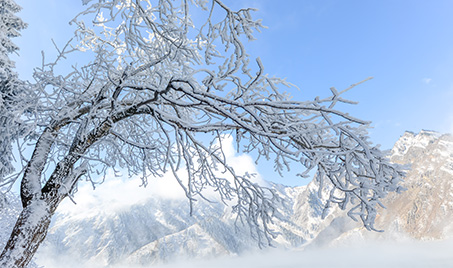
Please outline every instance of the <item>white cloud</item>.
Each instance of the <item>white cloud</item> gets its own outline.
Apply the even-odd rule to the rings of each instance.
[[[222,143],[223,151],[227,160],[227,162],[230,166],[234,168],[235,172],[240,175],[247,173],[252,174],[256,174],[253,179],[254,182],[264,186],[268,185],[262,178],[258,172],[254,161],[249,155],[245,154],[237,154],[235,148],[234,140],[232,136],[229,135],[222,138]]]
[[[127,178],[118,178],[111,172],[104,183],[100,185],[93,190],[91,184],[86,182],[79,183],[79,189],[74,198],[77,205],[75,205],[68,199],[64,200],[58,209],[59,213],[69,214],[73,217],[85,217],[89,214],[108,213],[126,209],[135,204],[144,203],[147,199],[152,198],[179,199],[186,198],[185,193],[170,171],[162,177],[149,177],[147,187],[139,187],[143,183],[139,177]],[[234,170],[239,175],[243,175],[247,172],[250,174],[257,174],[252,180],[261,185],[266,186],[267,184],[258,173],[254,161],[249,155],[241,154],[237,154],[234,148],[233,139],[230,135],[222,138],[222,146],[227,162]],[[183,183],[187,183],[187,170],[181,169],[177,172]],[[218,194],[208,189],[204,193],[205,196],[216,198]],[[231,179],[225,174],[218,170],[218,177],[222,176]]]
[[[430,78],[424,78],[422,79],[423,83],[427,84],[431,84],[429,83],[433,80]]]

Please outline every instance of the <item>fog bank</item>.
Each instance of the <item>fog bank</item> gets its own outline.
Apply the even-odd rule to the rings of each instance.
[[[134,268],[142,267],[151,268],[241,268],[259,267],[262,268],[293,268],[308,267],[365,268],[379,268],[383,267],[387,268],[446,267],[453,267],[453,256],[450,251],[453,247],[453,240],[447,240],[443,241],[427,241],[395,242],[391,241],[383,242],[362,242],[352,246],[343,246],[334,248],[320,249],[314,249],[303,251],[285,251],[278,249],[266,249],[255,253],[242,256],[229,257],[225,257],[207,260],[178,260],[165,264],[145,266],[135,266]],[[60,260],[51,260],[42,255],[38,262],[47,268],[68,267],[66,268],[80,267],[80,260],[72,260],[63,256]],[[128,265],[115,266],[112,268],[130,268],[134,266]],[[99,267],[99,263],[92,266],[85,266],[85,268],[90,268]]]

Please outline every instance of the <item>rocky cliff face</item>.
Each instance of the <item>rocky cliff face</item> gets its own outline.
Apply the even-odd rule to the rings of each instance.
[[[341,223],[342,230],[328,226],[312,242],[313,244],[326,245],[331,245],[347,243],[353,243],[358,240],[369,239],[380,239],[402,240],[406,239],[429,240],[451,238],[453,234],[453,136],[440,134],[432,131],[422,131],[417,134],[407,131],[396,143],[391,152],[391,158],[392,162],[408,166],[408,170],[403,185],[407,190],[400,194],[390,194],[383,202],[387,209],[381,209],[376,220],[376,227],[383,230],[383,233],[365,231],[364,228],[340,215],[334,220]],[[330,233],[330,239],[323,238],[323,233]]]
[[[418,134],[407,132],[400,138],[393,148],[391,158],[393,162],[411,166],[404,183],[407,191],[400,195],[391,195],[386,202],[388,209],[382,213],[377,223],[387,226],[391,224],[400,231],[412,237],[419,239],[442,239],[452,235],[453,219],[453,135],[442,135],[438,133],[429,131],[423,131]]]

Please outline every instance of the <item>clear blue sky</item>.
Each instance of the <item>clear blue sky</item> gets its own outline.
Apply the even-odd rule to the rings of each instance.
[[[370,134],[374,143],[382,144],[382,148],[389,149],[405,130],[417,132],[424,128],[441,132],[453,132],[453,0],[424,1],[418,0],[383,0],[377,1],[321,0],[252,0],[240,1],[223,1],[234,8],[248,6],[259,8],[254,17],[261,18],[268,29],[255,36],[259,39],[248,44],[251,57],[261,57],[268,74],[284,77],[301,89],[295,93],[298,100],[312,99],[318,95],[324,97],[328,95],[332,86],[341,89],[371,76],[376,78],[347,93],[349,99],[359,101],[359,105],[343,107],[346,111],[355,116],[373,122]],[[15,42],[20,46],[20,57],[15,58],[18,71],[23,78],[30,79],[33,67],[41,63],[41,49],[53,56],[52,37],[60,47],[71,37],[73,28],[68,23],[82,7],[80,0],[15,0],[24,10],[18,15],[30,25]],[[301,183],[287,179],[285,183],[292,185]],[[266,168],[259,168],[260,172],[268,174]]]

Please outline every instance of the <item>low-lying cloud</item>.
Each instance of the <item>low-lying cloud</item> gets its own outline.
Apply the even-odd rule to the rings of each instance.
[[[208,260],[177,260],[169,262],[165,264],[145,266],[122,265],[114,266],[107,266],[113,268],[214,268],[248,268],[252,267],[257,268],[297,268],[301,267],[314,268],[325,268],[329,267],[342,268],[398,268],[453,267],[453,256],[450,251],[453,247],[453,240],[446,240],[444,241],[423,241],[401,242],[392,241],[380,242],[362,242],[353,246],[342,246],[333,248],[321,249],[315,249],[303,251],[285,250],[270,248],[255,253],[232,257],[231,256],[216,258]],[[59,262],[56,260],[45,259],[42,255],[40,264],[48,268],[66,267],[67,268],[80,268],[80,260],[73,260],[63,257],[64,262]],[[99,263],[92,266],[85,266],[82,268],[100,268]]]
[[[207,261],[198,261],[174,263],[157,266],[148,266],[158,268],[206,268],[210,267],[223,268],[240,267],[285,268],[308,267],[318,268],[322,267],[349,268],[385,268],[396,267],[400,268],[433,267],[453,267],[453,257],[451,253],[453,246],[453,240],[446,241],[430,241],[396,242],[364,242],[355,246],[346,246],[324,249],[318,249],[303,251],[285,251],[272,249],[245,256],[221,258]]]

